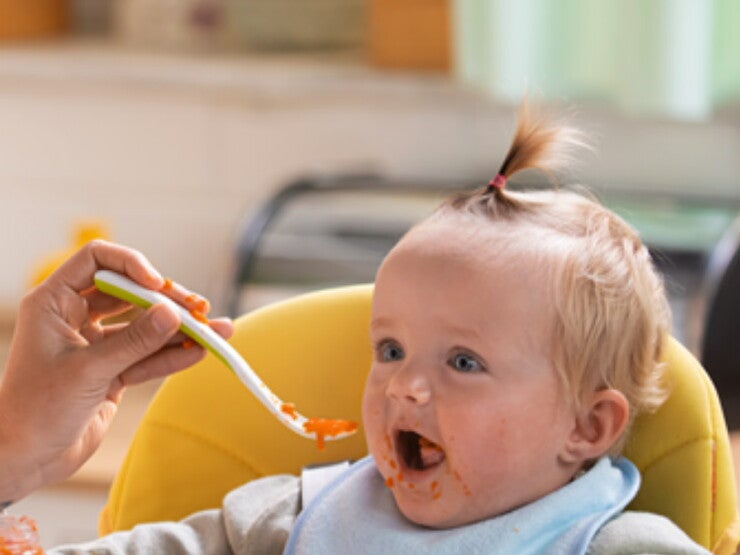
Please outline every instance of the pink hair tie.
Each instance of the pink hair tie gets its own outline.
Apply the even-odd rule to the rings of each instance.
[[[503,174],[498,174],[489,182],[488,187],[489,191],[495,189],[500,189],[498,190],[504,189],[507,179]]]

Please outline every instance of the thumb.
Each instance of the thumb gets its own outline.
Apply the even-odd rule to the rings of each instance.
[[[169,339],[177,332],[180,324],[180,319],[176,312],[163,303],[150,308],[142,315],[125,327],[93,345],[90,350],[90,355],[95,360],[94,364],[111,377],[119,374],[129,367],[152,355],[166,344]]]

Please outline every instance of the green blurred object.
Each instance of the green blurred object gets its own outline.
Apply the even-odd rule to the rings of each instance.
[[[229,42],[243,48],[274,51],[339,49],[360,46],[364,41],[366,4],[364,0],[226,0],[226,16],[229,38]]]
[[[608,206],[637,229],[643,241],[655,248],[676,251],[693,251],[709,253],[718,242],[738,214],[736,207],[730,206],[725,208],[715,205],[706,205],[664,201],[652,203],[634,199],[614,199],[607,201]]]
[[[558,0],[453,0],[454,46],[457,74],[463,82],[484,88],[496,97],[509,102],[517,102],[526,89],[549,98],[568,98],[606,103],[619,107],[629,114],[665,117],[687,121],[707,120],[719,103],[736,100],[740,95],[740,35],[736,28],[740,19],[740,3],[735,0]]]

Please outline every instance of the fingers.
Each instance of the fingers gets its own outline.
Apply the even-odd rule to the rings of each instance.
[[[206,321],[205,315],[211,310],[210,302],[205,298],[191,291],[180,284],[165,278],[164,284],[158,291],[189,311],[195,316],[200,316],[201,321]],[[91,320],[96,320],[124,312],[131,305],[93,288],[82,293],[82,295],[87,301]],[[222,336],[227,337],[231,335],[230,323],[225,325],[226,320],[220,320],[214,329],[223,331]]]
[[[124,301],[95,289],[84,292],[81,296],[87,301],[88,316],[90,320],[95,321],[105,318],[118,315],[125,312],[133,306],[125,301]]]
[[[155,289],[160,288],[165,280],[141,253],[123,246],[95,239],[78,251],[56,270],[45,282],[28,294],[22,305],[25,311],[46,313],[50,310],[63,318],[76,331],[89,320],[91,311],[94,318],[104,315],[110,315],[121,311],[123,305],[118,301],[105,300],[94,288],[94,274],[98,269],[107,268],[127,275],[144,286]]]
[[[209,326],[217,333],[227,340],[233,334],[234,328],[233,323],[230,319],[226,318],[209,319]],[[108,324],[102,327],[102,332],[103,336],[108,336],[119,332],[129,325],[129,323],[117,323],[115,324]],[[189,337],[180,331],[171,337],[166,343],[166,345],[175,345],[180,344]]]
[[[169,279],[165,279],[165,283],[160,292],[187,309],[191,311],[196,311],[204,315],[210,311],[210,304],[208,300],[189,290],[180,284]]]
[[[108,269],[126,275],[143,286],[155,290],[161,288],[164,283],[164,279],[144,255],[133,249],[120,245],[96,239],[88,243],[55,271],[48,279],[56,283],[70,288],[76,292],[81,292],[93,286],[94,273],[100,269]]]
[[[180,324],[179,316],[167,305],[162,304],[153,306],[141,316],[128,325],[114,333],[109,334],[101,340],[90,346],[88,355],[92,371],[111,378],[118,375],[137,364],[162,348],[177,331]]]
[[[98,341],[103,337],[104,337],[105,331],[104,329],[98,322],[88,321],[80,327],[79,334],[90,344],[94,343]]]
[[[147,288],[161,292],[193,313],[199,313],[202,317],[210,311],[210,304],[208,300],[196,294],[179,284],[170,280],[165,280],[144,255],[134,249],[101,240],[93,240],[84,246],[53,273],[49,279],[49,289],[62,296],[66,296],[70,293],[77,293],[85,299],[91,321],[123,312],[130,305],[102,293],[94,288],[94,273],[100,269],[109,269],[128,276]]]
[[[120,375],[121,384],[125,387],[138,384],[152,379],[165,377],[173,373],[186,368],[200,361],[205,355],[205,350],[198,345],[185,349],[180,345],[165,348],[129,368]]]
[[[114,324],[109,324],[101,327],[102,331],[102,337],[107,337],[122,332],[131,323],[118,323]],[[178,331],[166,341],[163,347],[179,345],[182,346],[183,342],[189,339],[187,335],[180,331]]]
[[[227,339],[233,335],[234,330],[233,321],[227,318],[218,318],[209,320],[209,325],[213,330],[224,338]]]

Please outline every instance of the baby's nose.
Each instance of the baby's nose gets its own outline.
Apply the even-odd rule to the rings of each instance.
[[[425,378],[419,378],[414,380],[411,389],[406,395],[407,400],[420,404],[425,404],[431,399],[431,392],[428,383]]]
[[[429,381],[422,375],[415,373],[411,374],[410,372],[401,369],[390,381],[387,391],[388,396],[397,400],[402,400],[421,405],[428,403],[431,398],[431,389]]]

